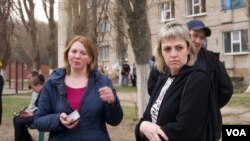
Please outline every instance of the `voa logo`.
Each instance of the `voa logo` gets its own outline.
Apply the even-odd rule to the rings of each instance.
[[[246,134],[244,129],[239,129],[241,130],[237,129],[226,129],[227,135],[229,136],[233,135],[234,136],[246,136]]]

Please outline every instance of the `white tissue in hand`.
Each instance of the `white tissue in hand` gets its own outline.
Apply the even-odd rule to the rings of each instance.
[[[73,121],[78,120],[76,119],[80,118],[80,116],[77,110],[74,111],[66,117],[70,120],[73,119]]]

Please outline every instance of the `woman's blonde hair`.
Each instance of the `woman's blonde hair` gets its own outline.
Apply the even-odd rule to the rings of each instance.
[[[87,53],[91,60],[89,64],[87,66],[87,74],[88,74],[92,71],[94,70],[96,62],[97,62],[97,52],[96,48],[93,43],[91,39],[85,36],[78,35],[73,38],[65,49],[64,54],[64,62],[67,75],[68,73],[69,75],[71,71],[70,69],[70,65],[68,61],[68,54],[71,47],[73,43],[78,42],[82,43],[83,44],[85,48]]]
[[[186,26],[183,25],[176,22],[172,22],[168,23],[161,28],[159,33],[158,36],[158,44],[156,52],[156,65],[157,69],[161,72],[163,72],[168,69],[168,67],[164,61],[164,57],[163,59],[161,44],[162,40],[167,39],[179,37],[185,40],[187,44],[187,46],[190,50],[188,55],[188,59],[186,65],[190,66],[194,65],[195,61],[196,61],[197,55],[196,53],[190,37],[189,31]]]

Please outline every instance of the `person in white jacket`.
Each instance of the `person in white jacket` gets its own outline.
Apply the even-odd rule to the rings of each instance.
[[[33,90],[32,91],[32,97],[29,105],[22,110],[18,113],[14,115],[13,122],[14,127],[15,131],[14,133],[15,139],[15,141],[31,141],[33,140],[29,132],[28,133],[27,125],[29,125],[33,123],[34,116],[34,112],[38,109],[37,108],[35,105],[36,100],[38,96],[38,93]],[[29,87],[31,90],[31,82],[33,78],[39,75],[39,73],[35,71],[32,71],[27,77],[29,84],[28,88]]]

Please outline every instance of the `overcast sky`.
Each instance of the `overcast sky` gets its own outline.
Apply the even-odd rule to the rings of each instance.
[[[35,15],[36,19],[40,20],[41,21],[47,22],[48,21],[46,17],[43,9],[42,2],[41,0],[37,0],[33,1],[35,2]],[[58,0],[55,0],[54,11],[54,17],[57,22],[58,20]]]

